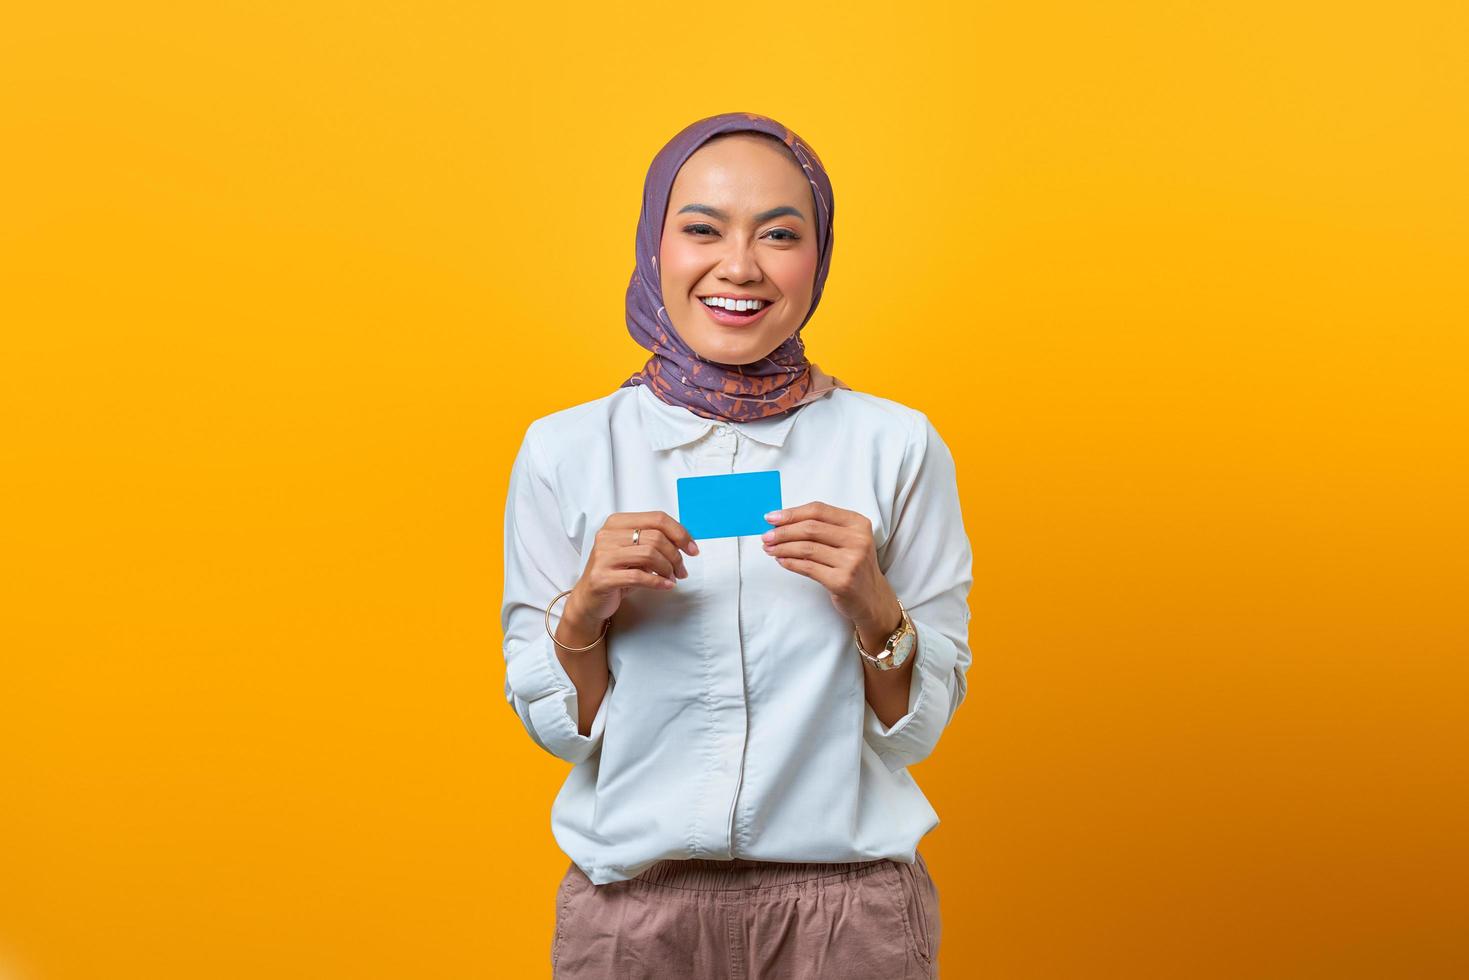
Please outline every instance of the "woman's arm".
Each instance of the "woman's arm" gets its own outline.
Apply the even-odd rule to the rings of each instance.
[[[588,735],[607,689],[609,676],[606,645],[601,622],[584,614],[577,603],[578,594],[574,592],[565,598],[566,608],[555,633],[557,644],[556,655],[574,686],[577,693],[579,735]],[[596,645],[584,651],[566,651],[559,646],[583,647],[596,641]]]
[[[892,530],[879,558],[882,575],[907,610],[917,632],[917,648],[902,669],[880,673],[865,663],[869,711],[864,736],[891,771],[913,764],[929,756],[967,692],[966,675],[972,659],[968,636],[970,613],[967,599],[972,583],[972,551],[963,523],[954,458],[928,418],[920,413],[903,467]],[[872,635],[862,632],[864,647],[877,650],[897,623],[897,609],[894,605],[891,625],[873,624]]]
[[[505,512],[505,569],[501,619],[506,670],[505,696],[534,742],[556,757],[578,764],[600,747],[608,687],[616,681],[608,674],[605,641],[583,653],[564,653],[547,633],[545,609],[553,598],[576,583],[582,566],[581,555],[564,529],[555,492],[545,476],[533,423],[526,433],[511,469]],[[552,627],[560,643],[582,647],[602,633],[589,628],[573,602],[576,593],[566,596],[552,611]]]
[[[867,703],[884,726],[890,727],[909,710],[910,689],[916,661],[921,651],[916,644],[905,661],[899,668],[883,671],[863,659],[865,695]],[[867,623],[853,623],[861,638],[863,648],[869,651],[880,651],[891,634],[902,624],[902,610],[893,594],[889,614]]]
[[[774,527],[764,535],[765,549],[784,567],[825,586],[839,612],[853,623],[867,650],[880,650],[907,608],[915,633],[916,652],[898,669],[880,672],[863,660],[866,703],[864,734],[870,746],[892,771],[926,758],[965,694],[965,674],[969,663],[967,594],[972,583],[970,546],[963,527],[953,457],[925,415],[916,411],[898,473],[893,528],[879,555],[869,517],[817,500],[765,514]]]
[[[575,763],[589,758],[600,747],[608,700],[615,678],[609,673],[604,627],[631,589],[669,589],[688,574],[680,553],[698,554],[697,546],[685,528],[664,511],[615,512],[609,516],[582,553],[565,528],[553,480],[538,447],[536,425],[529,427],[512,469],[505,519],[505,593],[502,608],[507,697],[534,740],[549,752]],[[553,639],[547,625],[546,606],[570,587],[570,593],[551,611]]]

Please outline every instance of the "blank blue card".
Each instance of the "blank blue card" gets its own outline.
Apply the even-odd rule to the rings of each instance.
[[[679,512],[678,519],[695,539],[763,534],[774,526],[763,518],[765,513],[782,509],[779,470],[769,470],[682,478],[676,480]]]

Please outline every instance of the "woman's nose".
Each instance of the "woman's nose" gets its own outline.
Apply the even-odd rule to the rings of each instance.
[[[721,259],[720,270],[724,278],[739,282],[746,282],[759,279],[761,274],[753,252],[753,244],[743,244],[732,242]]]

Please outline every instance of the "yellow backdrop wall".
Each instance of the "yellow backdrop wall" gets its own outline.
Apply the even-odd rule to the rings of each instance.
[[[850,384],[926,411],[954,451],[975,558],[970,695],[933,758],[914,770],[944,820],[923,845],[942,893],[947,978],[1448,978],[1469,975],[1466,825],[1469,344],[1466,17],[1462,3],[1138,3],[613,5],[146,1],[29,5],[0,29],[0,365],[0,976],[40,980],[544,977],[561,857],[547,826],[564,765],[535,749],[503,700],[498,607],[504,491],[514,448],[530,419],[607,393],[645,359],[621,322],[642,178],[655,149],[693,118],[743,109],[785,120],[818,149],[837,189],[836,244],[825,300],[804,335],[813,358]]]

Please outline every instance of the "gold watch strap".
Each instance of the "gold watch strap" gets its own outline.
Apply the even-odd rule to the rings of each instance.
[[[880,667],[885,665],[891,658],[893,646],[897,639],[911,623],[905,608],[899,598],[898,603],[900,607],[900,621],[898,625],[885,640],[882,650],[876,655],[868,653],[863,647],[861,642],[860,633],[854,625],[853,631],[854,641],[860,655],[866,660]]]

